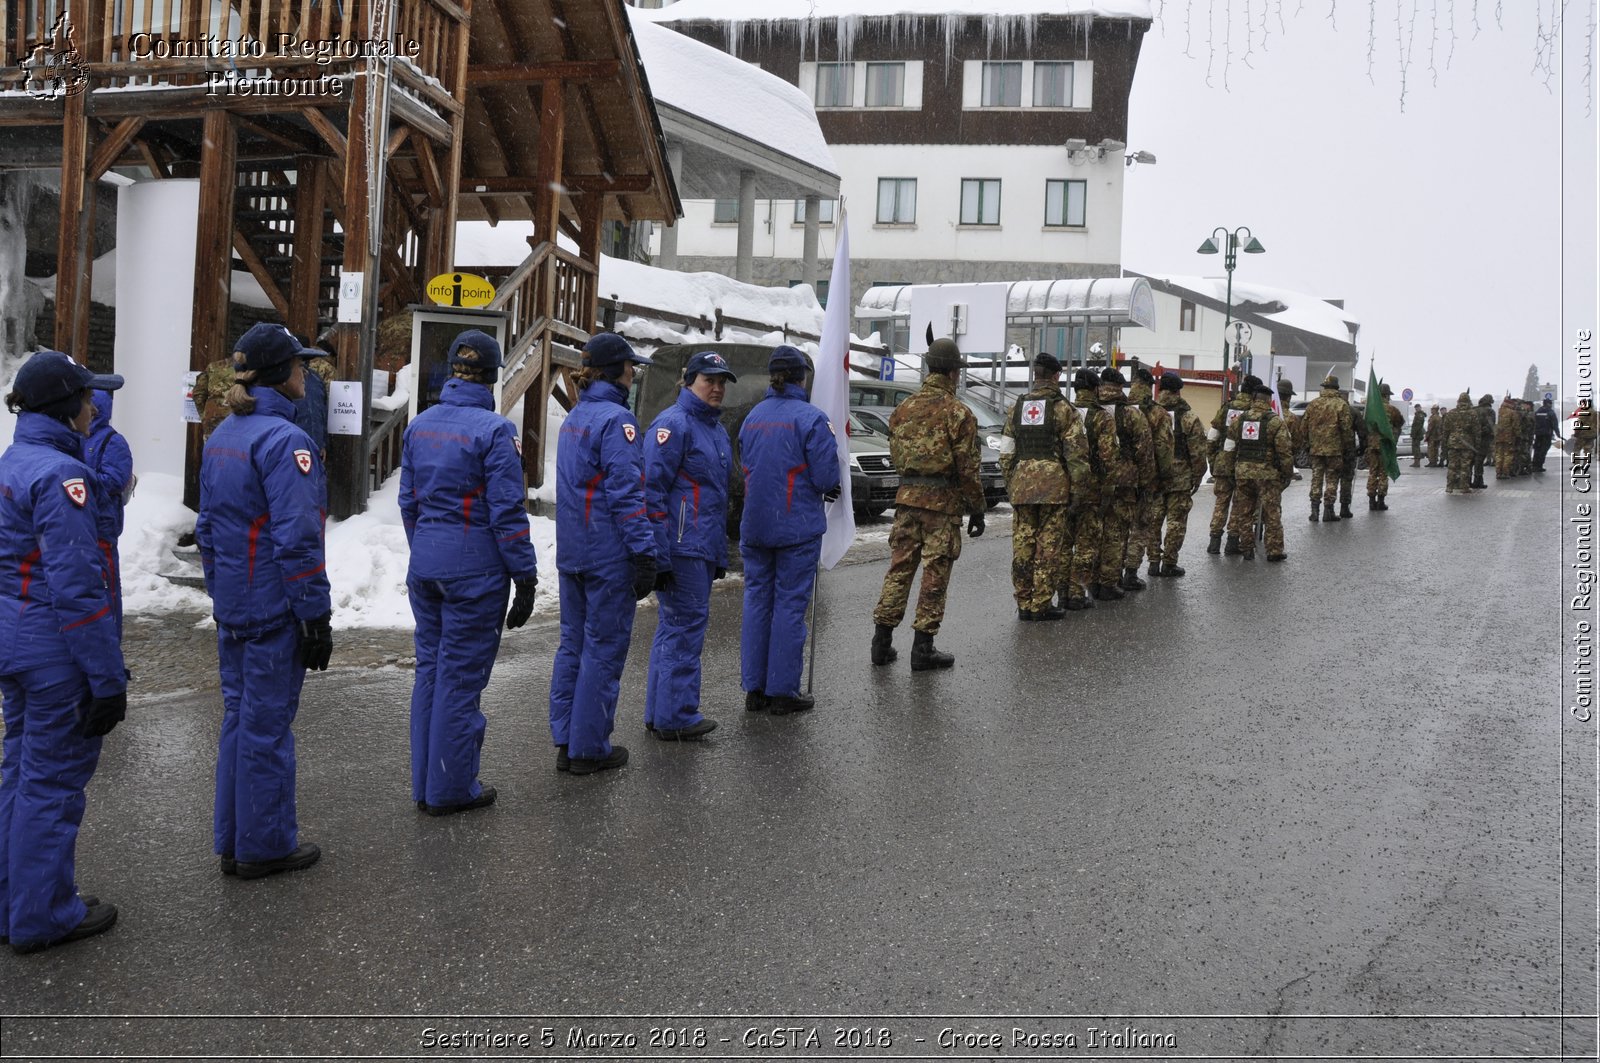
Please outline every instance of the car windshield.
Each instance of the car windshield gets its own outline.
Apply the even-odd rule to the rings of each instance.
[[[961,391],[960,396],[963,401],[973,413],[977,421],[980,433],[1003,431],[1004,421],[992,407],[967,393]]]
[[[888,424],[886,419],[874,413],[859,411],[853,411],[850,415],[851,431],[868,431],[883,435],[887,435],[889,431]]]

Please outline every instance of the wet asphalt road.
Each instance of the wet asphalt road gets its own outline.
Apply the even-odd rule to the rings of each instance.
[[[1171,1033],[1175,1041],[1100,1050],[1139,1055],[1539,1056],[1594,1052],[1594,731],[1567,722],[1561,699],[1560,479],[1500,481],[1470,500],[1443,496],[1443,470],[1406,468],[1385,512],[1331,525],[1307,523],[1304,482],[1286,492],[1287,564],[1205,556],[1209,488],[1199,498],[1184,559],[1190,575],[1055,624],[1018,625],[1009,591],[1009,521],[999,519],[959,560],[940,646],[958,655],[953,672],[911,674],[905,625],[896,666],[869,666],[870,617],[887,559],[883,523],[821,585],[815,713],[779,719],[743,713],[738,676],[738,582],[718,587],[706,653],[705,708],[722,726],[706,744],[657,743],[642,728],[643,680],[655,610],[640,610],[616,734],[634,753],[627,768],[582,779],[556,773],[544,717],[556,627],[548,616],[507,639],[489,691],[482,777],[500,790],[494,809],[441,820],[420,815],[408,799],[409,636],[386,631],[341,638],[333,671],[309,679],[297,728],[301,835],[326,853],[314,870],[250,883],[220,877],[209,847],[212,774],[219,708],[212,634],[189,619],[134,623],[128,652],[139,686],[128,720],[107,742],[78,848],[80,887],[119,904],[122,919],[111,934],[26,958],[0,954],[0,1014],[85,1018],[7,1020],[3,1054],[506,1055],[427,1046],[423,1029],[632,1030],[645,1042],[656,1015],[713,1031],[709,1047],[668,1056],[1027,1057],[1025,1049],[986,1043],[937,1051],[939,1029],[978,1037],[1019,1023],[961,1016],[1056,1016],[1020,1024],[1074,1032],[1081,1057],[1089,1025]],[[827,1048],[840,1021],[812,1015],[930,1016],[854,1023],[895,1036],[893,1048]],[[750,1028],[816,1027],[823,1048],[743,1047]],[[604,1015],[638,1018],[547,1022],[533,1016]]]

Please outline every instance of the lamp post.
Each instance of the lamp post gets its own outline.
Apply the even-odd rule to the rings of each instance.
[[[1225,386],[1224,402],[1228,399],[1227,375],[1230,365],[1227,334],[1231,323],[1231,285],[1242,233],[1245,242],[1242,249],[1245,253],[1258,254],[1267,250],[1254,236],[1248,226],[1240,226],[1230,232],[1226,227],[1217,227],[1198,249],[1199,254],[1215,254],[1224,249],[1224,264],[1227,275],[1227,287],[1223,349],[1223,363]]]

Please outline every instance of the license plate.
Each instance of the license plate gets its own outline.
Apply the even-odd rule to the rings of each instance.
[[[884,487],[897,489],[900,485],[900,478],[897,476],[887,476],[882,478],[881,482]]]

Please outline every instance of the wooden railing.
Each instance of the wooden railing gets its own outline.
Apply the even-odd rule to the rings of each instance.
[[[555,342],[570,347],[581,346],[590,337],[591,315],[598,283],[598,266],[547,241],[540,243],[518,269],[502,285],[487,309],[507,312],[509,316],[505,347],[507,368],[501,403],[506,409],[515,404],[543,372]]]
[[[376,0],[111,0],[7,0],[8,16],[0,24],[0,64],[14,63],[42,45],[47,51],[61,47],[62,15],[70,13],[71,39],[96,88],[149,84],[204,85],[210,72],[273,70],[275,77],[314,78],[323,73],[340,74],[360,66],[376,47],[389,46],[389,53],[404,58],[393,66],[409,87],[436,103],[449,98],[447,90],[428,84],[429,77],[446,87],[457,84],[460,34],[465,32],[466,15],[452,0],[393,0],[389,32],[376,41],[370,27]]]

